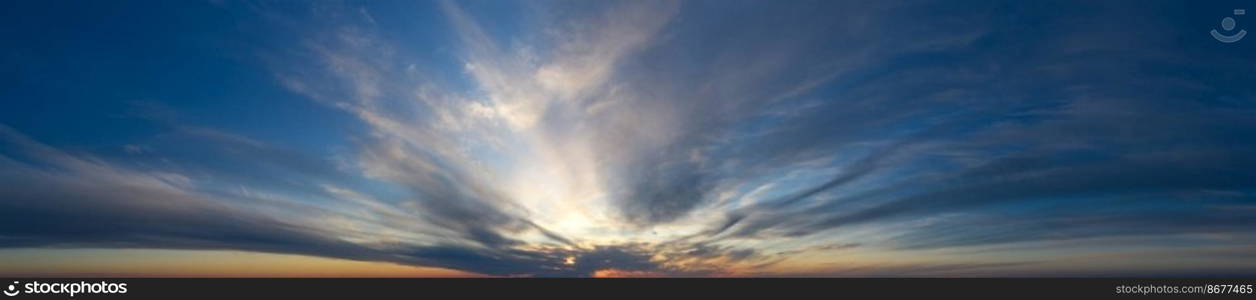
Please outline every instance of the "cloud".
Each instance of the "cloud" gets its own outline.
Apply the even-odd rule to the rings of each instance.
[[[172,173],[140,172],[118,168],[97,160],[75,157],[31,140],[7,127],[0,127],[5,144],[22,153],[23,162],[9,156],[0,157],[5,166],[1,188],[5,196],[2,211],[5,226],[3,243],[4,247],[46,247],[105,246],[147,248],[230,249],[307,254],[355,259],[371,259],[374,253],[365,248],[337,240],[315,229],[215,201],[192,192],[186,177]]]
[[[444,19],[419,20],[440,34],[418,34],[396,24],[398,12],[331,3],[291,11],[254,7],[280,31],[300,42],[267,44],[261,55],[279,85],[295,94],[353,117],[360,124],[332,157],[190,123],[159,107],[143,107],[167,131],[147,141],[117,147],[124,157],[65,152],[3,126],[0,184],[3,247],[122,247],[224,249],[302,254],[448,268],[503,276],[895,276],[1067,273],[1050,267],[1112,239],[1141,239],[1140,250],[1173,247],[1155,238],[1186,237],[1237,249],[1251,245],[1256,144],[1248,136],[1256,127],[1250,58],[1183,43],[1187,33],[1174,18],[1147,20],[1167,6],[1074,3],[1064,5],[882,1],[873,3],[811,2],[780,3],[633,1],[564,5],[548,2],[519,4],[524,18],[493,18],[476,5],[446,1],[418,5]],[[998,251],[1043,244],[1033,251]]]
[[[296,215],[289,205],[278,211],[265,209],[266,203],[230,203],[216,199],[197,188],[198,183],[180,174],[132,170],[91,158],[77,157],[32,140],[8,127],[0,127],[8,154],[0,157],[5,169],[0,189],[6,196],[0,206],[6,225],[0,247],[96,247],[198,249],[225,249],[298,254],[443,267],[494,275],[567,276],[589,276],[598,270],[611,269],[687,274],[694,271],[666,266],[667,262],[653,259],[660,251],[643,245],[598,246],[589,248],[519,246],[520,242],[496,233],[492,223],[484,223],[481,214],[461,217],[482,220],[478,223],[450,223],[460,208],[433,211],[445,219],[430,222],[448,229],[458,229],[464,241],[425,245],[354,241],[355,232],[328,225],[327,218],[344,213],[305,207],[310,210]],[[702,247],[690,252],[688,256],[711,259],[729,255],[735,260],[751,258],[750,252]],[[375,202],[360,202],[356,204],[376,206],[372,213],[383,213],[396,208]],[[345,190],[331,189],[345,198],[362,197]],[[708,266],[710,273],[718,269]]]

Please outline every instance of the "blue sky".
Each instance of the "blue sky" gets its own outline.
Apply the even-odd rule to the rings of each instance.
[[[494,276],[1178,276],[1251,275],[1256,249],[1256,75],[1252,42],[1220,43],[1207,33],[1231,16],[1242,30],[1251,16],[1233,14],[1244,2],[1021,1],[443,1],[177,1],[89,2],[26,1],[4,4],[0,100],[0,266],[42,274],[140,274],[112,264],[90,270],[61,265],[70,259],[135,259],[132,253],[162,253],[162,265],[196,265],[225,251],[341,261],[299,264],[308,272],[345,267],[344,261],[377,263],[394,277],[398,266],[417,268],[409,275],[449,276],[431,269]]]

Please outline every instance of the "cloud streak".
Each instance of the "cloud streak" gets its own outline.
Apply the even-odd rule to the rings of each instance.
[[[1078,256],[1116,256],[1111,275],[1148,271],[1184,274],[1233,271],[1235,255],[1206,260],[1191,270],[1145,262],[1166,255],[1212,253],[1182,245],[1206,245],[1220,254],[1255,243],[1256,144],[1248,137],[1256,128],[1252,57],[1183,42],[1191,33],[1177,27],[1190,18],[1175,13],[1154,21],[1139,16],[1178,10],[1172,4],[1132,5],[963,2],[711,2],[637,1],[582,3],[544,2],[478,4],[441,1],[399,9],[382,4],[240,5],[265,28],[287,38],[282,42],[257,42],[262,71],[277,91],[351,120],[341,144],[316,139],[332,132],[290,132],[299,143],[263,139],[264,132],[232,132],[166,113],[139,116],[162,133],[103,151],[38,140],[10,126],[0,127],[0,247],[225,249],[309,255],[447,268],[499,276],[947,276],[1105,273],[1079,265]],[[139,107],[167,111],[157,103]]]

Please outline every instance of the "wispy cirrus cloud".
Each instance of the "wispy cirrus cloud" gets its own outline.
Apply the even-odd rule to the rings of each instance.
[[[8,247],[113,247],[248,250],[441,267],[492,275],[571,276],[929,276],[1106,274],[1078,262],[1093,255],[1115,258],[1109,274],[1238,272],[1241,249],[1252,247],[1256,144],[1246,137],[1256,126],[1249,57],[1182,42],[1179,17],[1151,20],[1134,16],[1176,9],[1170,4],[1152,5],[910,2],[692,2],[496,3],[509,9],[484,9],[481,4],[446,1],[420,4],[420,21],[405,12],[348,3],[317,3],[292,7],[264,3],[240,5],[286,39],[257,46],[265,72],[285,91],[356,122],[333,157],[171,117],[153,117],[164,133],[112,155],[66,152],[3,126],[3,246]],[[1224,254],[1198,261],[1194,269],[1155,264],[1156,256]],[[294,136],[332,135],[326,132],[293,132]]]

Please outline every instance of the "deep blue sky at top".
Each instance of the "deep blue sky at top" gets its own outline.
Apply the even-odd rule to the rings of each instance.
[[[304,147],[341,143],[351,121],[333,109],[312,104],[276,84],[256,49],[285,50],[270,45],[300,43],[300,30],[318,30],[295,24],[277,25],[236,3],[217,5],[208,1],[134,1],[118,3],[39,1],[17,1],[5,10],[3,31],[9,42],[4,52],[6,109],[0,111],[6,123],[56,145],[98,147],[133,142],[160,131],[151,120],[142,119],[144,105],[158,103],[188,122],[249,133],[257,137]],[[450,47],[441,45],[454,42],[436,5],[428,2],[384,1],[369,3],[370,12],[408,53],[442,66],[452,75],[458,75],[460,68]],[[1170,22],[1191,33],[1217,27],[1215,18],[1243,1],[1213,1],[1206,3],[1180,3],[1142,15],[1113,15],[1114,22]],[[993,6],[1007,12],[996,25],[1021,33],[1013,38],[1029,39],[1053,33],[1033,28],[1043,15],[1068,15],[1068,4],[1007,3]],[[507,1],[466,1],[466,10],[489,21],[489,30],[498,37],[520,33],[519,3]],[[1250,55],[1250,45],[1216,45],[1201,43],[1184,48],[1206,61],[1212,55]],[[309,17],[300,4],[280,2],[263,5],[297,17]],[[1207,36],[1178,36],[1185,44],[1206,41]],[[971,8],[963,0],[948,6],[958,12]],[[328,133],[293,135],[296,131]],[[1200,71],[1194,76],[1219,76]],[[1134,31],[1130,35],[1158,34]],[[911,20],[903,20],[903,26],[910,26]]]

